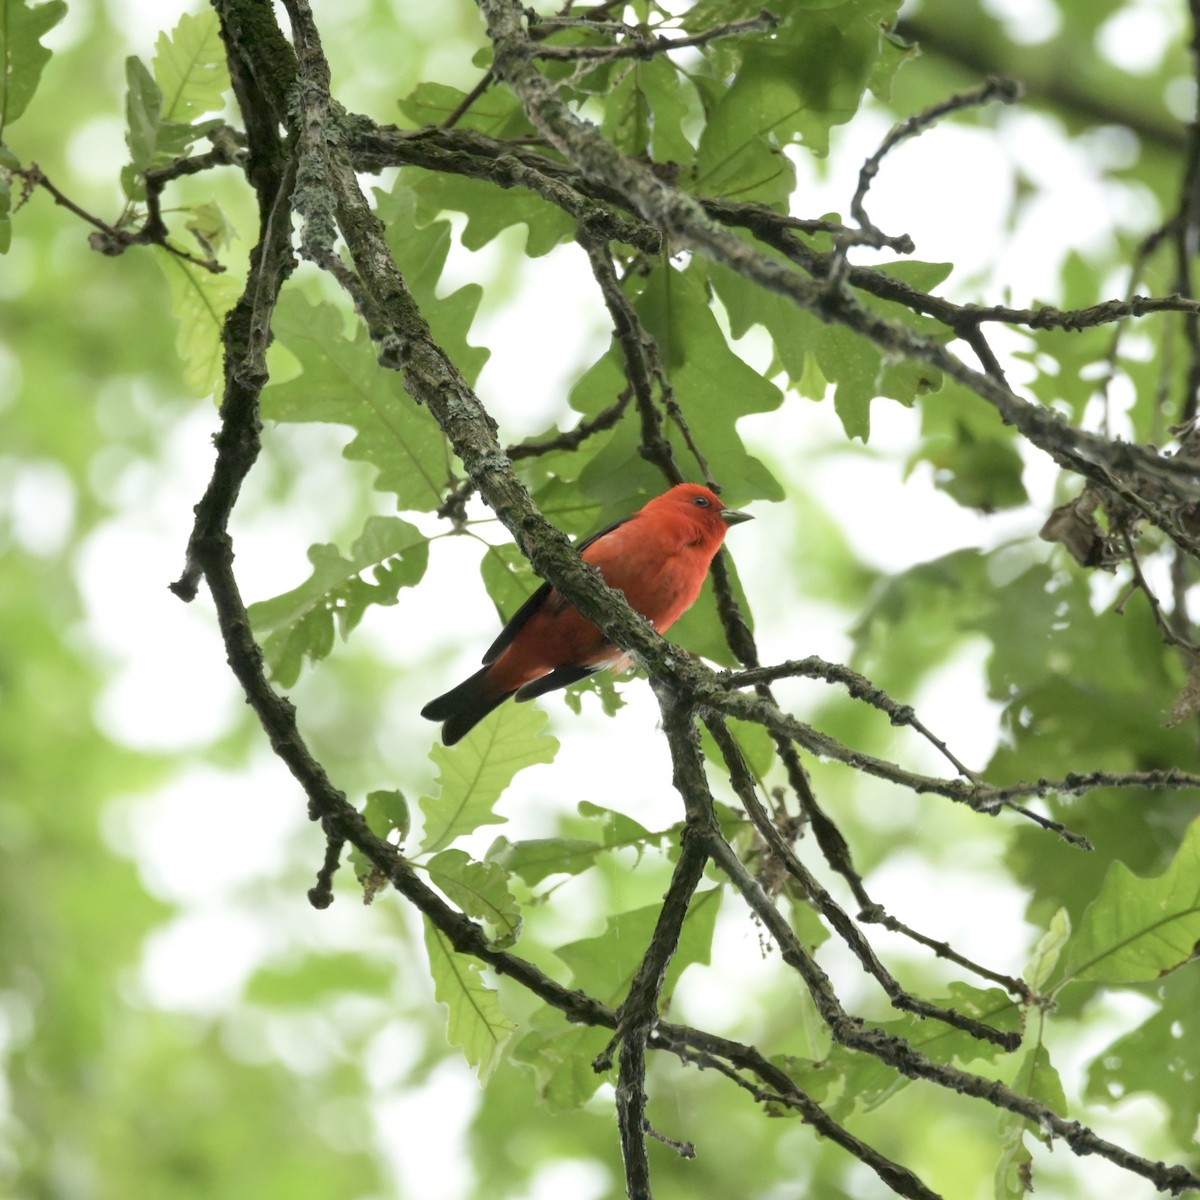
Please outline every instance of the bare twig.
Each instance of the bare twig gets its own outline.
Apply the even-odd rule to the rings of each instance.
[[[858,959],[864,970],[878,982],[896,1009],[938,1020],[1011,1051],[1020,1046],[1021,1034],[1000,1031],[950,1009],[923,1001],[907,993],[883,965],[854,923],[805,867],[779,833],[758,798],[749,768],[723,720],[710,714],[703,719],[724,757],[734,789],[752,822],[772,852]]]
[[[1188,125],[1184,170],[1181,178],[1179,204],[1172,227],[1176,267],[1176,289],[1188,297],[1194,297],[1193,261],[1200,248],[1200,97],[1192,120]],[[1196,417],[1200,403],[1200,317],[1193,311],[1184,317],[1184,331],[1189,357],[1184,390],[1180,406],[1178,424],[1185,424]],[[1194,79],[1200,80],[1200,0],[1189,0],[1188,7],[1192,28],[1191,49]]]
[[[594,416],[580,421],[575,427],[539,441],[530,441],[511,444],[503,451],[512,462],[558,452],[570,452],[577,449],[594,434],[613,428],[625,413],[633,396],[632,389],[627,388],[614,403]],[[440,518],[466,522],[465,502],[476,490],[470,478],[454,484],[436,513]]]
[[[994,77],[975,89],[952,96],[925,109],[893,127],[875,152],[867,158],[860,170],[857,187],[850,203],[850,213],[865,238],[883,239],[883,234],[867,215],[865,204],[866,195],[884,157],[900,143],[925,131],[946,115],[998,99],[1005,103],[1013,103],[1021,96],[1020,87],[1015,81]],[[829,263],[826,286],[833,290],[839,289],[844,285],[851,241],[839,236]],[[985,370],[992,365],[985,363]]]
[[[140,229],[132,230],[109,224],[87,212],[58,189],[35,162],[26,168],[9,168],[14,175],[24,180],[28,188],[39,188],[50,194],[56,204],[67,209],[96,230],[88,239],[92,248],[107,256],[117,257],[134,245],[156,245],[183,261],[214,274],[224,273],[225,267],[214,259],[199,257],[177,246],[169,240],[167,227],[162,220],[159,199],[163,187],[169,179],[207,169],[230,161],[221,150],[215,150],[206,154],[178,160],[170,166],[147,174],[147,219]]]
[[[830,663],[816,656],[811,656],[803,660],[791,660],[776,665],[729,673],[722,680],[729,686],[735,688],[772,682],[782,678],[800,676],[821,679],[829,683],[844,686],[852,697],[861,700],[885,713],[894,726],[909,726],[927,740],[966,778],[977,781],[979,776],[960,762],[950,751],[944,742],[931,733],[917,717],[910,706],[900,704],[866,677],[841,664]]]
[[[495,79],[493,70],[489,67],[484,74],[471,90],[441,124],[440,128],[444,130],[452,129],[481,97],[489,90]]]
[[[902,142],[922,133],[944,117],[952,113],[979,106],[998,100],[1005,104],[1015,103],[1022,97],[1021,87],[1015,80],[992,76],[978,87],[949,97],[928,107],[894,126],[877,149],[864,163],[860,170],[857,187],[850,203],[850,214],[863,230],[875,228],[864,210],[866,195],[884,157]]]
[[[333,902],[333,878],[340,866],[341,854],[345,845],[345,840],[337,834],[330,834],[327,830],[327,841],[324,861],[318,873],[316,885],[308,891],[308,899],[314,908],[321,909],[329,907]]]
[[[1005,1085],[932,1060],[919,1053],[904,1039],[867,1027],[844,1012],[823,971],[810,956],[758,881],[753,878],[725,839],[717,835],[709,840],[709,854],[772,935],[784,961],[801,975],[835,1041],[848,1048],[871,1054],[908,1078],[923,1079],[1035,1121],[1046,1134],[1063,1139],[1077,1155],[1097,1154],[1117,1165],[1152,1181],[1161,1191],[1179,1190],[1200,1185],[1200,1177],[1181,1165],[1167,1168],[1101,1138],[1088,1128],[1061,1116],[1048,1106],[1017,1093]],[[697,743],[689,734],[687,710],[666,686],[656,689],[664,713],[663,728],[672,749],[675,784],[682,794],[692,793],[692,804],[712,803]]]
[[[1177,631],[1165,617],[1159,600],[1145,578],[1133,541],[1127,529],[1121,528],[1120,533],[1133,574],[1134,586],[1144,594],[1150,607],[1151,613],[1165,643],[1177,647],[1192,661],[1200,657],[1200,647]]]

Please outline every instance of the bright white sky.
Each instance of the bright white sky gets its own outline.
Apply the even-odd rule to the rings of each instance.
[[[344,894],[331,911],[317,915],[294,887],[263,905],[261,884],[281,873],[298,838],[315,868],[321,851],[296,786],[265,749],[250,770],[227,771],[204,762],[202,748],[237,719],[243,702],[227,669],[207,599],[185,607],[165,590],[181,564],[194,504],[208,479],[214,412],[182,421],[163,445],[161,464],[131,466],[121,481],[128,506],[91,536],[78,568],[88,614],[84,636],[114,662],[114,678],[96,713],[107,734],[137,749],[198,752],[165,789],[113,805],[109,831],[113,846],[136,854],[148,886],[181,910],[148,944],[139,990],[151,1003],[198,1014],[216,1014],[235,1000],[254,965],[288,945],[336,947],[390,936],[391,923],[365,918]],[[1067,250],[1103,251],[1116,226],[1145,231],[1158,217],[1146,195],[1101,175],[1130,149],[1118,133],[1068,142],[1050,122],[1019,108],[998,112],[994,133],[949,121],[889,156],[870,194],[869,212],[888,232],[912,234],[919,259],[959,264],[946,290],[955,298],[1021,304],[1056,298],[1059,266]],[[1033,537],[1051,504],[1056,473],[1040,455],[1029,457],[1030,510],[986,519],[957,507],[919,470],[903,483],[897,465],[918,440],[918,416],[885,399],[872,407],[873,437],[887,461],[847,453],[831,406],[792,398],[781,411],[742,422],[742,435],[765,455],[804,462],[809,493],[839,497],[837,514],[861,557],[890,571],[959,548]],[[478,387],[509,441],[540,429],[555,416],[573,374],[604,348],[608,327],[574,246],[530,263],[519,294],[480,315],[472,340],[493,350]],[[438,542],[424,585],[368,619],[362,632],[398,663],[429,662],[421,692],[397,685],[381,726],[393,731],[380,750],[380,787],[411,780],[436,731],[416,716],[419,705],[471,669],[495,632],[493,611],[477,578],[477,551],[463,538]],[[630,682],[619,721],[621,754],[594,754],[598,738],[613,739],[616,727],[593,713],[575,720],[557,695],[541,701],[564,745],[554,765],[529,770],[502,807],[514,824],[486,834],[534,832],[571,797],[584,795],[660,827],[678,818],[653,698],[643,682]],[[397,1090],[398,1074],[377,1078],[376,1131],[402,1186],[425,1200],[457,1200],[466,1190],[466,1156],[456,1151],[478,1094],[466,1066],[452,1061],[415,1092]],[[959,865],[943,864],[931,889],[922,863],[893,859],[870,880],[872,889],[903,918],[937,936],[972,942],[981,913],[996,912],[995,941],[979,957],[1019,973],[1030,943],[1017,938],[1023,898],[967,854]],[[791,535],[784,506],[757,504],[755,523],[735,530],[730,544],[755,610],[764,662],[813,653],[844,660],[848,616],[779,592],[772,547]],[[307,545],[330,539],[337,522],[337,458],[325,478],[314,480],[310,524],[277,518],[239,525],[238,562],[249,598],[275,595],[305,575]],[[968,651],[912,700],[923,719],[969,763],[981,765],[992,749],[996,715],[982,693],[980,653]],[[861,164],[889,127],[877,113],[835,132],[828,179],[819,178],[801,155],[803,216],[845,209]],[[1181,5],[1147,0],[1137,7],[1137,38],[1128,37],[1131,15],[1119,13],[1102,32],[1102,47],[1129,70],[1147,69],[1179,31]],[[19,534],[48,551],[70,527],[69,485],[44,475],[10,488]],[[529,1198],[601,1196],[610,1184],[591,1168],[558,1165],[543,1176]],[[135,52],[148,57],[156,30],[170,21],[160,0],[123,0]],[[1049,0],[997,1],[996,8],[1030,37],[1050,32],[1057,13]],[[758,962],[758,933],[738,915],[719,931],[721,958]],[[1003,232],[1017,161],[1039,189],[1015,235]],[[731,1000],[717,988],[685,981],[684,997],[707,1019],[720,1023]],[[385,1061],[402,1064],[414,1053],[399,1022],[380,1035]],[[479,274],[480,261],[456,247],[445,281],[446,292]],[[558,364],[531,379],[529,333],[537,330],[539,359],[557,349]],[[892,756],[935,766],[899,732]],[[768,360],[752,336],[737,346],[759,368]],[[275,1052],[294,1059],[305,1039],[280,1036]],[[320,429],[292,434],[326,447],[341,440]],[[92,141],[93,160],[108,170],[113,157]],[[437,1113],[420,1138],[411,1136],[419,1117]],[[462,646],[454,661],[440,659],[449,639]],[[464,597],[449,630],[448,596]],[[429,632],[416,648],[404,632],[415,628]],[[243,840],[226,838],[235,815]],[[485,278],[494,247],[479,254]],[[844,499],[865,497],[857,511]]]

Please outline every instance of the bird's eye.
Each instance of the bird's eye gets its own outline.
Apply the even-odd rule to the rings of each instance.
[[[707,498],[703,496],[698,496],[694,498],[693,502],[696,506],[703,507],[709,507],[709,502]]]

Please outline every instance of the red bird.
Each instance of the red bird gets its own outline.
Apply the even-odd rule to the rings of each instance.
[[[608,585],[623,592],[630,605],[663,633],[696,601],[711,563],[731,525],[752,519],[750,514],[724,507],[714,492],[697,484],[679,484],[647,503],[642,509],[594,535],[579,545],[583,560],[597,567]],[[625,656],[550,583],[544,583],[518,610],[483,657],[484,667],[448,692],[426,704],[420,715],[442,723],[442,741],[454,745],[492,710],[511,696],[522,702],[584,678],[605,667],[624,665]]]

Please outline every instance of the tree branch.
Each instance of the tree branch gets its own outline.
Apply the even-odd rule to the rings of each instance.
[[[535,57],[547,61],[609,62],[625,58],[648,59],[657,55],[682,49],[704,46],[718,40],[750,33],[765,32],[778,27],[779,18],[764,8],[756,17],[727,23],[695,34],[674,38],[653,34],[648,28],[620,25],[615,28],[626,36],[627,41],[609,46],[552,46],[542,43],[534,52]],[[573,28],[594,23],[543,18],[529,30],[531,38],[551,34],[561,28]]]
[[[970,1094],[1025,1117],[1084,1153],[1097,1153],[1167,1189],[1200,1185],[1200,1177],[1129,1153],[998,1083],[930,1061],[901,1039],[865,1027],[845,1012],[829,981],[716,827],[694,716],[701,707],[760,723],[777,738],[916,790],[933,791],[989,812],[1021,795],[1103,786],[1195,786],[1200,780],[1171,771],[1117,777],[1100,774],[996,788],[974,781],[925,777],[858,753],[781,712],[767,695],[744,696],[723,677],[679,656],[588,566],[539,512],[501,449],[489,414],[432,336],[388,250],[382,227],[361,192],[329,87],[329,73],[307,0],[286,0],[296,54],[282,38],[267,0],[217,0],[236,93],[247,123],[248,171],[260,204],[260,232],[245,293],[225,324],[226,380],[214,477],[200,503],[183,576],[172,588],[185,600],[194,596],[202,575],[212,592],[230,663],[277,753],[300,782],[329,842],[313,903],[326,902],[342,844],[352,842],[461,952],[475,956],[578,1022],[618,1030],[621,1037],[622,1127],[635,1195],[650,1194],[645,1158],[645,1050],[663,1047],[687,1060],[707,1054],[754,1074],[903,1195],[932,1196],[918,1180],[844,1132],[757,1050],[657,1019],[662,982],[705,862],[711,856],[767,927],[789,966],[799,972],[839,1044],[876,1057],[904,1075]],[[258,399],[267,377],[265,359],[275,298],[293,266],[290,204],[303,213],[305,252],[328,265],[335,235],[343,237],[355,269],[342,280],[351,286],[386,367],[399,370],[412,397],[427,407],[464,464],[468,479],[505,524],[538,573],[560,588],[610,639],[648,664],[659,697],[678,787],[689,816],[688,833],[657,928],[620,1014],[579,991],[565,989],[528,962],[489,944],[483,930],[426,886],[394,847],[376,837],[311,755],[297,729],[293,705],[270,688],[233,573],[228,518],[259,447]],[[497,41],[497,67],[580,171],[627,197],[642,223],[660,227],[758,282],[916,357],[934,353],[927,342],[866,316],[839,293],[835,297],[712,222],[699,205],[581,134],[530,65],[518,8],[506,0],[482,0]],[[1183,472],[1138,447],[1095,470],[1141,471],[1152,459],[1164,482],[1182,488]],[[727,758],[736,785],[755,805],[761,832],[773,831],[734,745]],[[1011,411],[1040,430],[1029,406],[985,376],[969,372],[990,399],[1003,392]],[[809,878],[776,830],[769,843],[806,887]],[[1069,429],[1059,453],[1081,455],[1091,444]],[[848,917],[828,901],[829,920],[854,930]],[[751,639],[746,650],[752,668],[758,660]]]
[[[1021,1039],[1020,1033],[1003,1032],[952,1010],[923,1001],[905,992],[876,956],[873,949],[849,917],[804,866],[773,824],[758,798],[751,773],[725,722],[719,717],[708,715],[704,719],[720,750],[730,774],[731,782],[751,821],[773,854],[859,961],[863,969],[879,983],[895,1008],[927,1018],[932,1018],[1010,1051],[1018,1049]]]

